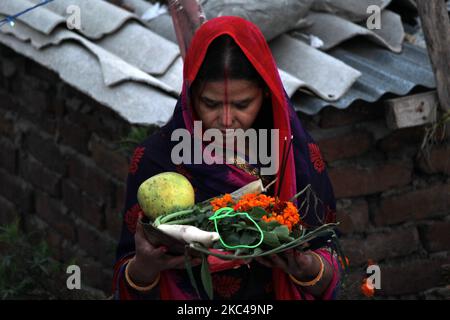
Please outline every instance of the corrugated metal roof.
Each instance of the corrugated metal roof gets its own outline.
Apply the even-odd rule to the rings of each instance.
[[[181,85],[173,80],[173,73],[177,71],[179,52],[178,46],[150,30],[134,15],[105,1],[95,0],[58,0],[36,9],[18,18],[14,26],[4,25],[0,30],[0,42],[56,72],[65,81],[99,102],[110,108],[132,123],[163,125],[171,117]],[[0,16],[13,15],[30,7],[41,1],[37,0],[0,0]],[[70,4],[81,8],[81,30],[70,30],[66,28],[66,10]],[[98,19],[100,13],[102,19]]]
[[[362,75],[344,96],[338,100],[333,102],[323,100],[306,93],[300,93],[295,95],[293,99],[297,110],[311,115],[317,113],[323,108],[329,106],[333,106],[340,109],[346,108],[356,101],[360,100],[368,102],[374,102],[380,99],[384,94],[391,93],[398,95],[407,95],[411,90],[420,85],[430,89],[436,87],[434,76],[428,55],[426,49],[404,42],[402,52],[398,54],[384,49],[363,39],[357,38],[338,47],[327,52],[330,55],[342,61],[360,71]]]
[[[93,98],[116,111],[132,123],[161,124],[169,119],[182,85],[182,63],[178,47],[173,41],[173,28],[170,16],[166,13],[148,22],[131,13],[102,0],[56,0],[19,18],[14,28],[7,26],[0,28],[0,42],[55,71],[66,81]],[[321,14],[322,23],[329,21],[329,25],[319,28],[320,32],[328,42],[326,48],[335,47],[328,51],[321,51],[291,36],[283,35],[270,43],[280,69],[280,75],[288,93],[292,95],[298,111],[313,114],[329,105],[344,109],[357,100],[373,102],[389,92],[400,95],[406,94],[419,84],[429,88],[435,87],[433,73],[425,50],[406,43],[399,55],[366,40],[372,39],[389,48],[398,50],[397,38],[389,39],[389,29],[375,35],[364,31],[365,37],[352,37],[361,33],[362,25],[355,25],[351,22],[340,22],[348,32],[344,39],[351,39],[339,44],[343,39],[331,38],[335,29],[330,21],[335,19],[328,14]],[[0,14],[11,15],[36,4],[40,0],[0,0]],[[78,5],[83,13],[81,30],[73,31],[66,28],[65,16],[68,5]],[[399,19],[394,13],[387,27],[404,33],[398,25]],[[139,15],[152,5],[140,0],[127,0],[139,6]],[[297,90],[314,92],[317,96],[308,95]],[[387,0],[378,0],[384,3],[391,2]],[[97,19],[100,13],[103,19]]]

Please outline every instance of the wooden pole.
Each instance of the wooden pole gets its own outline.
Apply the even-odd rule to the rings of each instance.
[[[429,54],[434,71],[437,87],[438,97],[440,105],[443,111],[450,112],[450,22],[445,0],[416,0],[419,14]]]

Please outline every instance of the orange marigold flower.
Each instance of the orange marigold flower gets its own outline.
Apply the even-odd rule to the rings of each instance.
[[[255,207],[260,207],[270,214],[263,216],[262,220],[266,222],[276,221],[292,230],[292,227],[300,222],[300,217],[298,210],[292,202],[282,201],[273,197],[262,194],[249,194],[243,195],[239,201],[235,204],[230,194],[227,194],[222,197],[214,199],[211,202],[214,211],[227,206],[233,206],[234,211],[243,212],[248,212]]]
[[[222,197],[213,199],[210,203],[212,205],[213,209],[213,211],[215,211],[221,208],[229,206],[234,204],[234,202],[230,194],[226,194]]]
[[[373,259],[368,259],[367,265],[369,266],[374,265],[375,265],[375,263]]]
[[[371,297],[373,296],[375,292],[375,288],[369,283],[369,279],[367,278],[366,278],[361,286],[361,292],[367,297]]]
[[[243,212],[251,210],[254,207],[260,207],[266,210],[275,202],[275,198],[262,194],[247,194],[241,197],[241,198],[235,206],[234,209],[237,211],[241,211]]]
[[[286,202],[278,201],[273,205],[273,210],[271,216],[266,216],[262,219],[267,222],[273,221],[277,221],[281,224],[286,225],[291,232],[293,226],[300,222],[300,217],[297,209],[292,202]]]

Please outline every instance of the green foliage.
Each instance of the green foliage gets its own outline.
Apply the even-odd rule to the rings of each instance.
[[[84,299],[91,298],[91,295],[82,290],[68,290],[66,284],[66,279],[67,275],[64,267],[61,263],[53,259],[48,244],[44,241],[40,239],[40,235],[36,232],[28,234],[23,233],[20,228],[20,223],[17,221],[9,225],[0,227],[0,300],[11,299],[17,300],[28,299]]]
[[[450,122],[450,111],[447,111],[439,116],[435,122],[430,124],[425,128],[425,132],[420,149],[420,153],[423,157],[427,164],[431,167],[430,161],[430,157],[431,153],[433,147],[442,143],[446,138],[446,127]]]
[[[133,126],[127,136],[118,142],[118,149],[128,154],[132,153],[134,149],[148,137],[156,128],[152,126],[144,126],[136,127],[138,126]]]

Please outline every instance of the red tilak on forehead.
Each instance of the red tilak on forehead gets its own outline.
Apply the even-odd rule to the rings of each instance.
[[[224,116],[226,120],[225,122],[227,123],[231,116],[231,113],[229,101],[229,94],[228,90],[229,82],[229,76],[228,65],[225,65],[224,72],[224,103],[223,108],[224,106]]]

